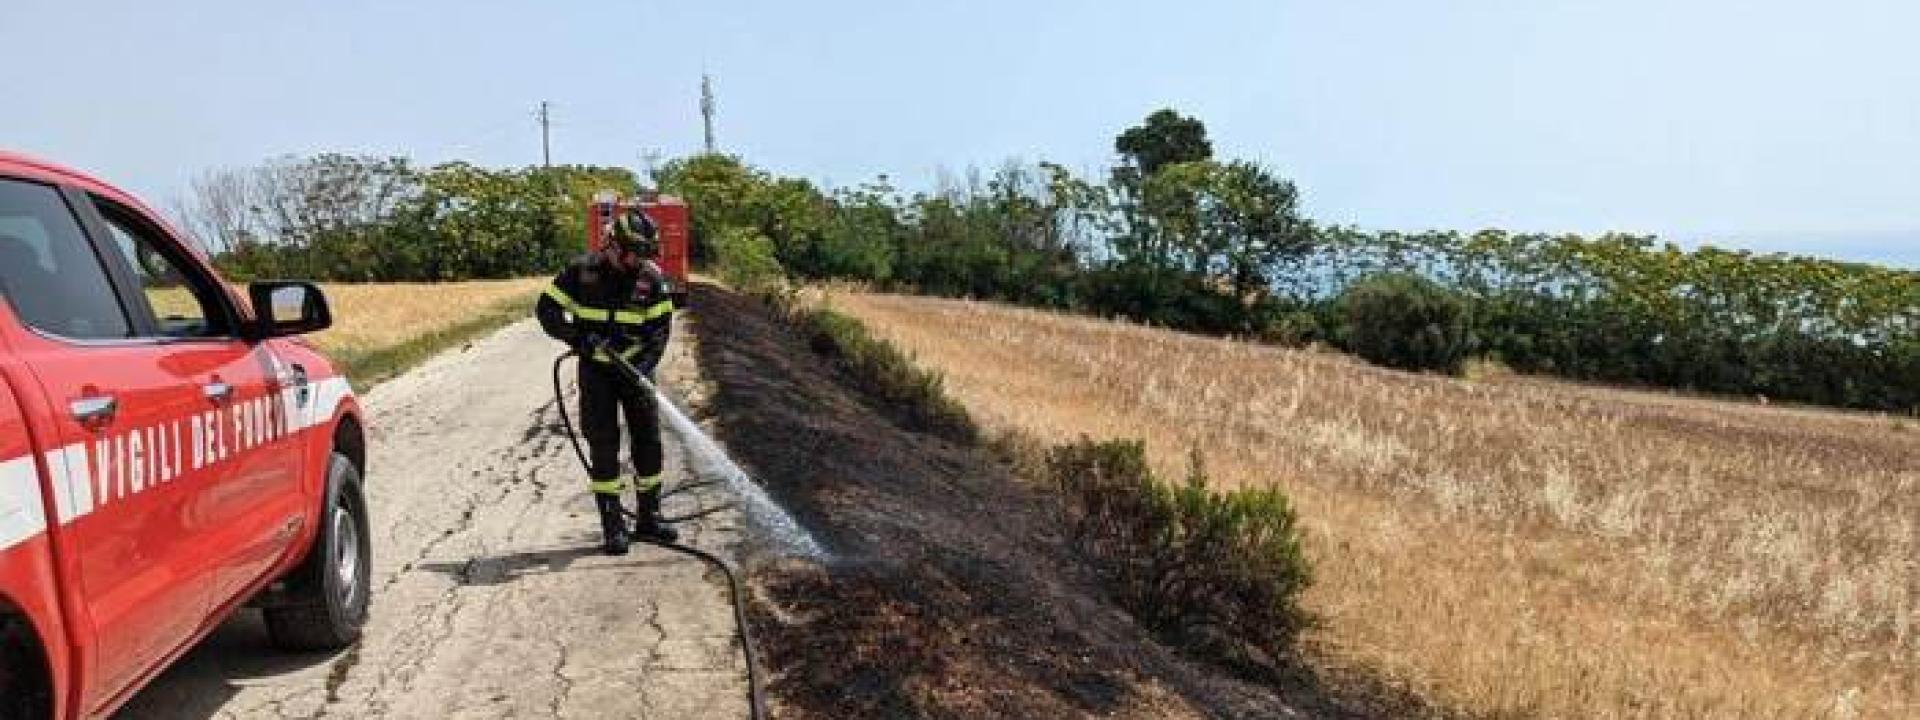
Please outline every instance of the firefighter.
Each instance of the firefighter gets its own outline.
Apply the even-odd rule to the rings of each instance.
[[[673,542],[678,536],[660,517],[660,498],[663,457],[657,410],[653,395],[622,375],[609,355],[616,353],[651,378],[667,346],[673,309],[670,282],[653,261],[657,256],[656,229],[638,208],[616,215],[602,249],[577,258],[557,276],[536,305],[536,315],[547,334],[573,347],[578,354],[579,426],[589,445],[591,486],[601,518],[605,551],[616,556],[628,552],[629,535],[620,498],[627,484],[619,465],[620,438],[619,420],[624,415],[630,439],[638,504],[633,534],[645,540]]]

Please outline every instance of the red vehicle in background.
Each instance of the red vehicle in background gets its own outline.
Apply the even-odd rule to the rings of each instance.
[[[637,207],[651,219],[657,227],[660,257],[655,261],[672,282],[672,294],[675,306],[686,307],[690,262],[689,246],[690,232],[690,214],[688,205],[678,197],[645,191],[635,198],[621,198],[614,191],[603,191],[596,194],[589,213],[588,238],[589,250],[597,252],[606,240],[608,228],[618,213]]]
[[[0,151],[0,448],[0,718],[84,718],[108,715],[235,610],[249,602],[262,607],[275,644],[294,649],[332,649],[356,643],[366,619],[370,578],[363,419],[347,382],[328,360],[295,335],[325,328],[332,322],[327,303],[314,284],[291,281],[255,282],[244,300],[234,294],[199,250],[132,196],[76,171]]]

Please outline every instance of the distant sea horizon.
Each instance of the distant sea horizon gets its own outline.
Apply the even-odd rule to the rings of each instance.
[[[1689,249],[1707,245],[1730,250],[1747,250],[1755,252],[1780,252],[1846,261],[1881,265],[1920,272],[1920,229],[1902,231],[1827,232],[1678,233],[1661,237]]]

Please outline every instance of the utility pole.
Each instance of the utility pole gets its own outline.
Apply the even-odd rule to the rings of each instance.
[[[551,167],[550,141],[550,118],[548,101],[542,101],[537,112],[538,121],[541,127],[543,156],[543,167]]]
[[[710,76],[703,73],[701,89],[701,111],[703,116],[704,124],[705,152],[711,154],[716,153],[713,124],[715,108]]]
[[[657,174],[657,169],[659,162],[665,155],[657,148],[647,148],[640,155],[647,177],[650,182],[656,182]]]

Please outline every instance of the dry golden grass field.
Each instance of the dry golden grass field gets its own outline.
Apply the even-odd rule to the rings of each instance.
[[[329,301],[336,325],[311,337],[317,346],[330,353],[368,353],[396,347],[427,334],[450,329],[514,302],[529,301],[549,283],[548,277],[430,284],[326,284],[321,286]]]
[[[400,283],[372,284],[322,283],[322,290],[327,297],[334,320],[333,327],[307,338],[323,351],[345,358],[365,357],[388,352],[438,333],[446,333],[516,309],[521,302],[529,309],[532,301],[549,281],[546,277],[440,283]],[[200,306],[183,287],[150,288],[145,291],[157,314],[196,317],[201,313]],[[237,283],[233,289],[235,296],[245,301],[247,288]]]
[[[1879,416],[1719,402],[1496,375],[1470,381],[1386,371],[1339,355],[1282,349],[995,305],[834,290],[827,300],[945,374],[949,390],[990,431],[1019,430],[1053,442],[1089,436],[1142,438],[1163,476],[1182,477],[1190,448],[1203,450],[1209,472],[1222,484],[1277,483],[1293,494],[1317,573],[1306,604],[1321,620],[1308,642],[1316,662],[1371,671],[1453,708],[1474,714],[1536,717],[1920,717],[1920,423]]]
[[[528,315],[534,299],[549,281],[547,277],[438,283],[321,284],[333,314],[334,326],[307,339],[345,365],[358,381],[374,382],[392,375],[441,347]],[[199,317],[202,312],[198,303],[184,287],[146,288],[148,298],[159,316]],[[235,296],[245,302],[247,288],[238,283],[232,288]]]

